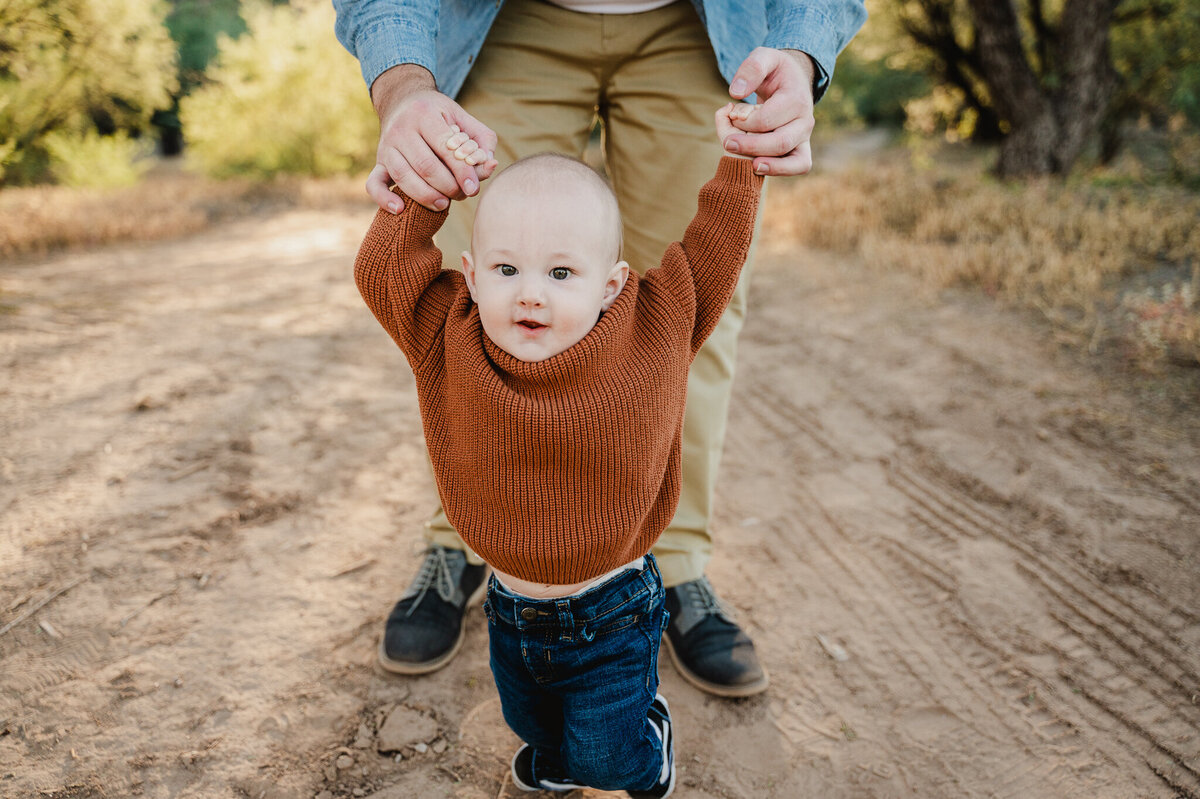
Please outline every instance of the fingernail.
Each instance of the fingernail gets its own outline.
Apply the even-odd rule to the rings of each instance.
[[[733,82],[730,88],[731,94],[736,95],[740,95],[746,92],[747,88],[746,80],[739,78]]]
[[[758,164],[755,168],[755,172],[760,175],[765,175],[769,172],[768,165],[764,162]]]
[[[727,139],[724,146],[727,151],[733,153],[737,153],[741,150],[737,141],[731,138]]]
[[[440,198],[434,202],[434,206],[437,211],[441,211],[446,209],[448,207],[449,201],[444,198]]]
[[[473,195],[477,191],[478,187],[477,183],[472,179],[467,179],[464,184],[464,189],[465,193],[469,195]]]
[[[388,211],[393,214],[399,213],[400,208],[398,203],[394,202],[388,204]]]

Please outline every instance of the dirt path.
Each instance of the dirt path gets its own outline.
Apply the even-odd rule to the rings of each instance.
[[[501,723],[487,665],[483,614],[471,612],[465,652],[441,673],[411,681],[384,675],[373,663],[380,622],[412,573],[433,491],[426,471],[411,377],[357,296],[347,270],[369,210],[241,223],[187,241],[74,254],[0,269],[0,359],[0,795],[7,797],[508,797],[503,783],[514,740]],[[663,686],[679,719],[680,798],[821,797],[1200,797],[1200,438],[1194,410],[1185,423],[1151,415],[1063,357],[1015,317],[969,298],[928,295],[908,281],[767,240],[760,256],[725,460],[713,581],[749,628],[774,679],[766,696],[731,703],[692,690],[663,660]]]

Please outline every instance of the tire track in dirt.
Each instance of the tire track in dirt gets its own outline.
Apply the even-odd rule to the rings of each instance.
[[[934,609],[956,592],[952,573],[902,539],[888,535],[864,546],[810,490],[803,489],[782,496],[784,516],[802,519],[805,540],[818,543],[819,559],[797,549],[794,534],[785,523],[770,526],[779,549],[809,560],[807,565],[837,597],[837,604],[852,615],[843,625],[870,632],[872,650],[882,658],[887,679],[873,688],[884,695],[868,701],[885,707],[903,704],[929,707],[951,715],[958,730],[994,743],[1001,737],[1016,751],[1029,748],[1031,728],[1051,746],[1057,742],[1046,733],[1048,723],[1056,725],[1064,736],[1072,728],[1058,719],[1017,720],[1010,713],[990,711],[980,718],[974,708],[1017,706],[1026,688],[1002,682],[1007,691],[998,692],[993,682],[980,677],[980,650],[976,649],[965,660],[955,646],[928,639],[928,626],[919,620],[923,610]],[[759,452],[774,445],[802,452],[811,443],[823,468],[871,462],[843,455],[849,451],[810,409],[800,408],[765,382],[754,381],[749,393],[757,399],[747,407],[752,429],[746,438],[757,443]],[[1009,761],[1006,774],[1025,773],[1027,778],[1007,780],[1011,795],[1020,795],[1045,777],[1037,756],[1027,755],[1017,768]],[[863,683],[846,683],[848,693],[862,695]],[[946,781],[953,783],[961,776],[947,770]],[[936,757],[926,768],[943,762]],[[906,604],[895,604],[898,595]]]
[[[1200,797],[1200,753],[1196,731],[1200,726],[1200,710],[1191,703],[1200,683],[1186,656],[1182,641],[1159,628],[1159,621],[1176,609],[1163,606],[1146,611],[1115,594],[1069,561],[1036,550],[1019,539],[1007,524],[946,482],[934,483],[915,466],[898,460],[888,472],[892,485],[929,513],[928,519],[951,531],[973,537],[985,536],[1003,543],[1017,553],[1016,569],[1046,595],[1050,615],[1064,630],[1059,639],[1043,641],[1072,669],[1068,672],[1060,665],[1060,675],[1099,710],[1119,722],[1126,729],[1122,739],[1128,749],[1145,760],[1146,765],[1174,790],[1188,797]],[[1158,604],[1154,596],[1142,595],[1141,605]],[[1153,748],[1138,745],[1139,739]]]
[[[942,700],[927,673],[953,681],[983,706],[996,705],[1007,710],[991,714],[1017,747],[1043,747],[1068,752],[1067,765],[1087,785],[1086,775],[1097,767],[1120,769],[1134,758],[1179,795],[1193,797],[1196,709],[1187,699],[1198,683],[1181,632],[1192,632],[1192,614],[1143,591],[1131,597],[1109,589],[1073,562],[1069,555],[1038,551],[991,511],[970,491],[973,481],[959,474],[943,479],[953,469],[912,442],[904,423],[930,424],[864,376],[813,347],[796,346],[809,371],[827,370],[840,398],[862,414],[858,424],[875,425],[880,434],[898,443],[897,455],[881,459],[887,484],[899,496],[906,529],[882,534],[874,546],[861,546],[815,493],[796,502],[814,512],[804,531],[820,544],[824,568],[813,568],[831,584],[852,584],[854,597],[838,592],[841,605],[878,593],[882,584],[905,598],[904,615],[929,610],[940,616],[946,640],[932,650],[913,638],[929,632],[923,623],[918,634],[882,602],[870,603],[870,613],[856,613],[856,621],[879,615],[896,633],[890,659],[920,691],[913,695],[903,686],[896,694]],[[1060,624],[1069,614],[1087,654],[1070,657],[1046,634],[1031,641],[989,641],[971,622],[952,610],[959,587],[955,579],[964,551],[981,543],[1006,547],[1015,574],[1050,609],[1042,623]],[[829,416],[829,397],[818,409],[798,405],[774,386],[794,381],[752,379],[745,415],[754,421],[749,439],[789,441],[794,451],[808,451],[806,475],[818,468],[844,471],[855,442],[821,421]],[[1034,754],[1011,766],[989,796],[1036,795],[1047,777]],[[1132,688],[1116,693],[1112,682],[1093,689],[1078,684],[1088,673],[1067,674],[1078,663],[1104,663],[1115,673],[1135,674]],[[984,723],[951,702],[942,702],[980,733],[995,734],[995,723]],[[1043,655],[1026,664],[1025,650],[1053,652],[1062,665],[1046,673]],[[1106,718],[1124,727],[1119,746],[1097,740],[1112,729]],[[785,524],[772,529],[781,547],[788,548],[790,537]],[[1035,522],[1043,508],[1017,507],[1018,516]],[[981,684],[965,677],[964,673],[986,674]],[[1082,733],[1091,749],[1078,745]],[[804,515],[791,508],[783,515]]]

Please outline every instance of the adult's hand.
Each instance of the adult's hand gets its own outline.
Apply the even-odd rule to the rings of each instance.
[[[744,131],[724,138],[725,149],[730,152],[753,157],[755,172],[766,175],[804,175],[813,167],[810,139],[814,124],[813,109],[813,84],[815,68],[811,58],[804,52],[760,47],[752,51],[739,67],[730,86],[730,97],[740,100],[756,92],[760,103],[754,114],[737,126]]]
[[[437,91],[433,76],[424,67],[405,63],[387,70],[376,79],[371,88],[371,95],[381,126],[376,165],[368,176],[366,191],[382,209],[395,213],[403,209],[402,200],[388,188],[393,183],[416,202],[432,210],[444,210],[452,199],[463,199],[478,192],[480,181],[490,176],[497,164],[491,157],[477,167],[457,158],[444,144],[455,124],[490,155],[496,148],[497,134],[469,114],[451,98]]]

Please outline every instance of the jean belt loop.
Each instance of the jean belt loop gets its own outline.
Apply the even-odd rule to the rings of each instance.
[[[572,603],[570,598],[557,599],[555,603],[558,614],[558,620],[562,640],[567,641],[572,640],[574,629],[574,620],[571,608]]]
[[[645,565],[639,575],[647,590],[647,604],[646,609],[648,613],[652,611],[656,600],[656,582],[653,576],[658,574],[658,570],[656,562],[652,555],[648,553],[645,557]]]

